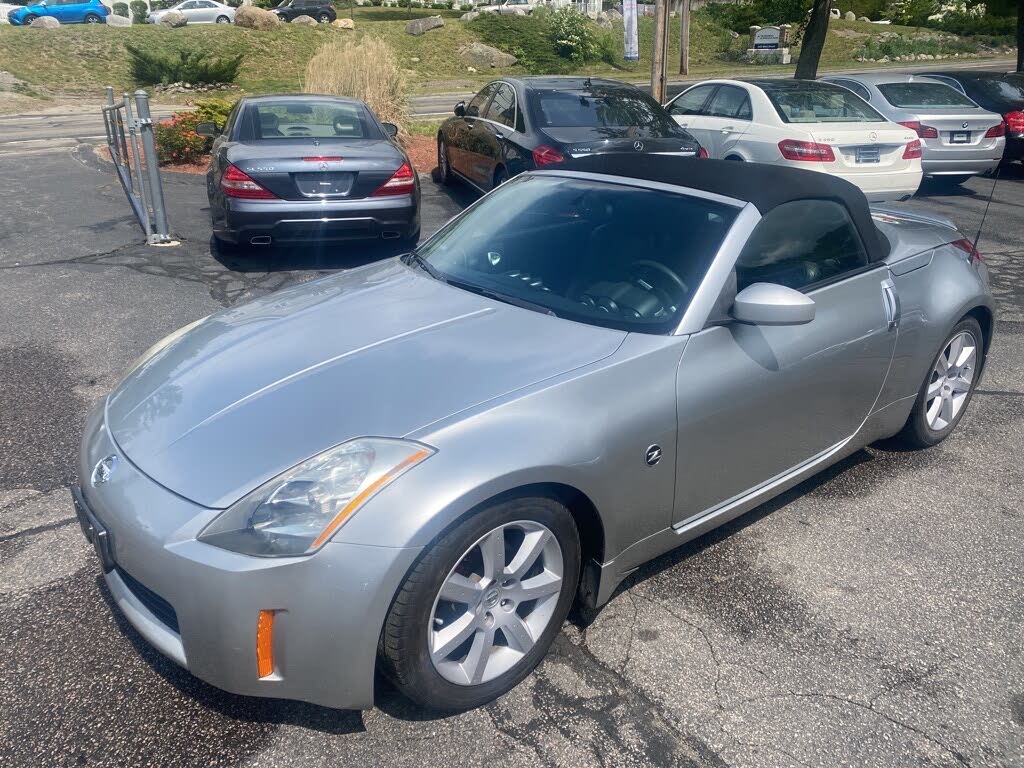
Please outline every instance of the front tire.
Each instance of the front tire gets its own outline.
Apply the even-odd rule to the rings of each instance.
[[[439,137],[437,144],[437,152],[438,176],[439,180],[442,185],[450,185],[453,181],[448,154],[448,150],[444,140]]]
[[[85,16],[84,21],[87,24],[98,24],[102,21],[101,17],[96,14],[89,13]]]
[[[231,23],[231,19],[226,16],[222,15],[216,18],[216,24],[226,24]]]
[[[512,689],[538,665],[558,633],[575,596],[580,570],[579,536],[571,514],[563,505],[546,498],[522,498],[500,503],[472,515],[433,543],[406,577],[387,615],[380,643],[382,668],[402,693],[420,705],[440,711],[460,711],[484,705]]]
[[[909,448],[925,448],[935,445],[948,437],[962,418],[973,395],[984,360],[984,337],[980,324],[972,317],[966,317],[957,324],[947,337],[926,376],[907,422],[897,439]]]
[[[325,12],[323,12],[317,16],[317,21],[322,24],[329,23],[331,20],[330,16]]]

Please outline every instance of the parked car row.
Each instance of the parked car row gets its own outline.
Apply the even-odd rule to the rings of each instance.
[[[146,19],[148,23],[159,23],[165,15],[171,12],[177,12],[183,14],[187,19],[189,24],[197,24],[212,23],[225,24],[234,22],[236,9],[228,5],[212,0],[186,0],[166,9],[151,12]]]
[[[11,25],[29,25],[36,19],[44,16],[54,18],[62,24],[84,23],[89,24],[102,24],[110,13],[110,9],[98,0],[38,0],[29,4],[9,10],[7,14],[7,19]]]

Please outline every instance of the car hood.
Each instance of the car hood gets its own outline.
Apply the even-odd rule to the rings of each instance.
[[[154,480],[191,501],[212,508],[224,508],[286,469],[337,444],[359,436],[404,436],[467,408],[606,357],[620,346],[625,333],[568,321],[498,302],[448,286],[392,260],[291,288],[211,316],[132,370],[107,400],[106,426],[126,457]]]

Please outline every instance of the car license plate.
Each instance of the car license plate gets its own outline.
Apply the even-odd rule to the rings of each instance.
[[[109,532],[90,511],[79,488],[73,486],[71,490],[75,512],[85,537],[92,545],[101,563],[104,573],[111,571],[115,567],[111,537]]]
[[[300,192],[306,196],[331,196],[348,194],[353,184],[354,174],[350,172],[321,172],[319,173],[301,173],[295,174],[295,182]]]
[[[879,149],[876,147],[858,147],[856,150],[856,163],[880,163],[880,158]]]
[[[965,144],[970,143],[971,137],[971,133],[968,131],[953,131],[950,135],[950,144]]]

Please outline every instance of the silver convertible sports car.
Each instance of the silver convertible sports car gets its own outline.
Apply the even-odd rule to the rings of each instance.
[[[141,357],[87,423],[73,496],[85,533],[95,544],[113,600],[139,633],[170,658],[210,684],[241,694],[300,699],[342,709],[373,706],[375,670],[382,669],[408,697],[432,709],[455,710],[482,705],[518,684],[543,657],[575,600],[599,607],[636,567],[757,505],[869,443],[894,436],[913,447],[927,447],[949,436],[961,419],[982,373],[994,322],[986,269],[969,241],[947,221],[869,207],[856,187],[826,174],[721,161],[606,155],[516,177],[469,207],[412,254],[303,284],[207,317],[167,337]]]

